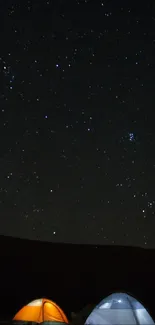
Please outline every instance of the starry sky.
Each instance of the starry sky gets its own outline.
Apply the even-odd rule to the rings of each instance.
[[[96,0],[4,0],[0,4],[0,125],[0,234],[45,241],[111,245],[128,245],[155,248],[155,155],[154,151],[155,145],[154,111],[155,99],[155,8],[152,1]]]

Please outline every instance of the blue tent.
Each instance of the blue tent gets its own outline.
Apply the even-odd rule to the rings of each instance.
[[[150,325],[155,324],[153,320],[143,305],[134,298],[124,293],[114,293],[109,296],[101,301],[94,309],[86,320],[85,325],[134,325],[138,324],[143,325]]]

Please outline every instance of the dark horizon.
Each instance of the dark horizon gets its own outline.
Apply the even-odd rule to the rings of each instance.
[[[9,242],[21,242],[27,244],[28,242],[31,246],[31,242],[33,246],[33,244],[45,245],[49,245],[57,247],[63,246],[61,247],[75,247],[79,249],[84,247],[89,249],[98,249],[103,248],[110,249],[112,248],[117,250],[118,249],[122,250],[124,249],[137,250],[146,251],[150,251],[154,252],[155,250],[154,248],[150,248],[145,246],[144,247],[140,246],[124,245],[116,245],[112,244],[106,245],[102,244],[82,243],[64,242],[53,242],[45,240],[44,241],[40,239],[32,239],[25,237],[26,238],[21,237],[7,236],[3,234],[1,235],[0,233],[0,242]]]

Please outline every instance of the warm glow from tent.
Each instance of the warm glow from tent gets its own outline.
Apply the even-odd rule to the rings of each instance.
[[[29,321],[39,323],[46,321],[51,321],[57,322],[64,323],[68,324],[69,323],[64,313],[59,306],[58,306],[53,302],[47,299],[39,299],[31,302],[27,305],[22,308],[15,316],[12,320],[21,321]]]

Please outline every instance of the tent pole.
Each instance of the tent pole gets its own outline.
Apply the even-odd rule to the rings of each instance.
[[[134,316],[136,320],[137,325],[140,325],[138,318],[133,307],[132,303],[128,297],[127,298],[130,305]]]

